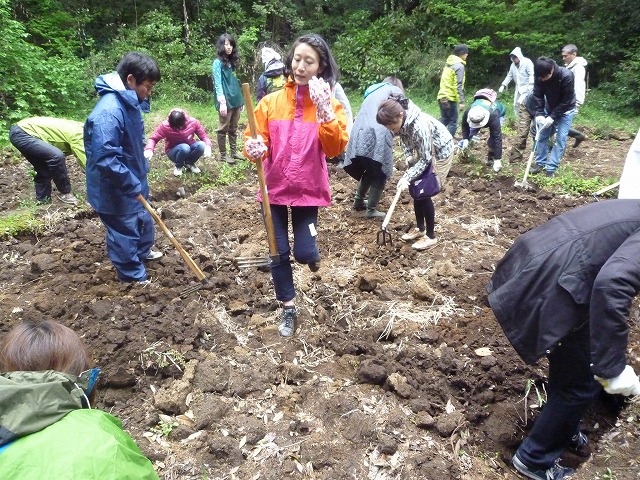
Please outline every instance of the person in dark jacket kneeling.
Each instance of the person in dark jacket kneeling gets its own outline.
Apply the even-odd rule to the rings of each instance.
[[[609,394],[640,395],[640,381],[626,359],[628,332],[628,317],[633,299],[640,290],[640,200],[628,199],[594,203],[568,211],[518,237],[497,267],[487,288],[489,304],[507,337],[519,355],[526,363],[533,364],[545,355],[549,360],[548,398],[529,435],[522,443],[513,457],[513,464],[518,471],[533,479],[561,479],[573,473],[572,469],[558,465],[558,460],[565,449],[583,449],[589,441],[579,428],[580,420],[600,391],[602,385]]]

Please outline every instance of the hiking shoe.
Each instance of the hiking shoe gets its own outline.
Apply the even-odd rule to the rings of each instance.
[[[297,313],[295,307],[285,307],[284,309],[278,329],[279,334],[284,337],[291,337],[295,333],[296,327],[297,317]]]
[[[241,160],[245,160],[245,159],[244,155],[238,152],[234,152],[232,156],[234,159]]]
[[[413,229],[406,233],[401,236],[402,240],[407,241],[411,241],[425,236],[427,231],[423,230],[419,230],[418,228],[413,228]]]
[[[547,178],[553,178],[555,176],[555,172],[549,171],[545,171],[545,174]]]
[[[517,471],[528,478],[539,480],[559,480],[570,477],[575,472],[572,468],[560,466],[557,460],[554,465],[547,469],[533,470],[528,467],[518,458],[517,454],[515,454],[512,459],[512,463]]]
[[[308,265],[310,271],[313,272],[317,272],[320,268],[320,264],[321,264],[320,260],[315,261],[311,262]]]
[[[147,261],[151,261],[156,260],[162,257],[163,257],[163,253],[159,251],[150,250],[149,254],[146,256],[145,260]]]
[[[412,248],[416,249],[417,250],[425,250],[431,248],[437,244],[437,239],[435,238],[432,239],[425,235],[425,236],[413,244],[412,243]]]
[[[78,201],[76,197],[71,193],[67,193],[65,194],[59,194],[58,193],[57,198],[64,203],[72,205],[77,205]]]
[[[231,165],[236,163],[236,161],[232,156],[228,156],[228,155],[224,157],[224,161],[229,164]]]
[[[583,458],[587,458],[591,456],[591,450],[589,445],[589,441],[586,435],[581,432],[579,432],[571,438],[568,448],[568,450],[577,455]]]
[[[183,171],[182,167],[176,167],[178,166],[174,167],[173,174],[174,176],[178,177],[182,175],[182,171]]]
[[[192,173],[196,174],[201,173],[201,169],[200,168],[194,165],[186,165]]]
[[[545,167],[546,166],[542,165],[536,164],[535,166],[531,168],[530,173],[532,174],[536,174],[542,171],[544,171]]]

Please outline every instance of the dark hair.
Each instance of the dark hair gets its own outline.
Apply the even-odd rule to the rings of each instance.
[[[403,91],[404,91],[403,85],[401,81],[401,80],[394,76],[387,76],[383,81],[383,83],[389,83],[397,87]]]
[[[41,371],[52,370],[77,376],[90,368],[91,363],[81,339],[73,330],[57,322],[51,321],[32,322],[28,321],[15,326],[4,338],[0,347],[0,371]]]
[[[539,57],[536,61],[534,67],[534,73],[535,77],[540,77],[545,76],[551,73],[555,70],[557,66],[556,62],[552,59],[547,57]]]
[[[168,117],[168,122],[170,127],[175,130],[181,130],[185,127],[187,119],[184,111],[180,109],[173,109],[170,113]]]
[[[138,86],[146,80],[156,82],[160,80],[161,74],[158,66],[155,60],[149,56],[140,52],[133,51],[124,55],[118,64],[116,70],[122,80],[123,84],[127,85],[127,78],[129,74],[133,75]]]
[[[324,79],[333,88],[338,81],[339,77],[339,68],[333,57],[330,47],[324,38],[318,34],[313,33],[301,36],[294,42],[286,59],[284,73],[286,77],[293,80],[292,71],[292,63],[295,50],[299,45],[304,43],[309,45],[318,53],[321,73],[318,76]]]
[[[577,46],[573,44],[567,44],[562,48],[562,52],[572,53],[573,54],[577,54],[578,52]]]
[[[218,58],[222,61],[223,64],[231,66],[232,69],[235,70],[239,62],[239,55],[236,46],[236,42],[233,36],[227,33],[223,33],[219,38],[216,43],[216,49]],[[227,55],[225,49],[225,42],[228,40],[233,49],[231,55]]]
[[[388,126],[397,121],[400,116],[405,110],[400,102],[395,98],[389,98],[380,103],[376,116],[376,121],[380,124],[384,126]]]
[[[467,45],[465,44],[459,44],[455,46],[453,51],[454,55],[459,55],[468,54],[469,50]]]

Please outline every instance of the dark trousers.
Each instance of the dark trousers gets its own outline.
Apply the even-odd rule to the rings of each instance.
[[[422,231],[426,229],[426,233],[429,238],[435,238],[435,207],[431,196],[423,199],[414,199],[414,210],[417,228]]]
[[[55,183],[56,187],[61,194],[71,193],[71,185],[67,170],[65,154],[59,149],[50,144],[28,134],[24,130],[15,124],[10,130],[9,138],[11,142],[21,153],[34,168],[36,172],[34,180],[37,201],[44,201],[51,198],[52,190],[51,181]]]
[[[356,156],[351,160],[351,164],[344,166],[344,171],[357,180],[361,180],[364,176],[370,185],[375,188],[384,188],[387,178],[382,169],[382,164],[368,157]]]
[[[147,273],[143,262],[148,255],[154,242],[154,225],[152,217],[147,210],[125,215],[118,215],[98,214],[106,229],[106,244],[108,256],[116,269],[119,280],[125,282],[142,281],[147,279]]]
[[[571,439],[578,431],[580,421],[598,394],[601,387],[594,379],[590,367],[590,331],[587,319],[580,329],[571,332],[563,338],[559,346],[549,355],[548,398],[529,435],[518,448],[517,455],[530,469],[546,469],[552,466],[567,447]]]
[[[457,129],[458,117],[458,103],[454,102],[444,99],[439,99],[440,115],[440,122],[445,125],[450,134],[454,137]]]
[[[319,261],[320,256],[317,244],[316,232],[318,215],[318,207],[313,206],[305,207],[291,207],[280,205],[271,205],[271,210],[276,242],[280,261],[271,265],[271,272],[277,301],[287,302],[295,297],[295,291],[290,256],[291,250],[289,242],[289,208],[291,212],[291,222],[293,229],[293,254],[296,261],[303,264]]]

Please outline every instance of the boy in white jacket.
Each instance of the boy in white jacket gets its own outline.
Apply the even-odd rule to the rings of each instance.
[[[562,56],[565,67],[572,71],[574,78],[574,87],[576,98],[576,115],[578,114],[580,107],[584,104],[586,92],[586,67],[588,63],[585,58],[578,56],[578,50],[575,44],[569,44],[562,48]],[[572,148],[576,148],[586,137],[584,133],[572,128],[569,131],[568,136],[576,139]]]

